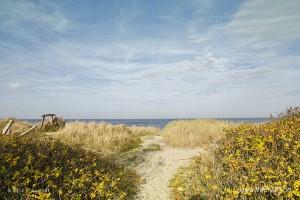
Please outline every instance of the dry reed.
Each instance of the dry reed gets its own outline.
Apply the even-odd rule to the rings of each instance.
[[[232,126],[232,124],[228,122],[219,120],[204,119],[202,120],[183,120],[175,121],[171,122],[163,129],[162,134],[164,138],[167,143],[173,146],[182,147],[193,147],[201,145],[209,144],[214,143],[221,139],[224,135],[223,129],[227,127]]]
[[[138,146],[140,143],[140,136],[150,134],[154,134],[159,130],[153,127],[128,127],[124,125],[114,125],[106,123],[101,123],[91,122],[87,123],[81,122],[73,122],[71,123],[67,123],[65,127],[57,132],[51,133],[54,137],[68,144],[73,145],[80,145],[87,149],[99,151],[107,155],[110,154],[128,150]]]

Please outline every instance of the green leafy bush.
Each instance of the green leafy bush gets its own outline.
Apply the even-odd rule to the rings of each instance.
[[[136,192],[139,179],[135,173],[111,161],[97,153],[93,153],[85,150],[77,146],[69,146],[61,142],[35,134],[23,137],[7,136],[0,136],[0,197],[10,199],[49,199],[53,198],[58,199],[131,199]]]
[[[277,199],[300,199],[300,108],[291,108],[285,114],[281,114],[279,119],[274,119],[269,122],[262,124],[243,124],[237,127],[226,130],[226,136],[213,153],[208,155],[199,157],[187,168],[180,171],[171,183],[174,193],[176,199]]]

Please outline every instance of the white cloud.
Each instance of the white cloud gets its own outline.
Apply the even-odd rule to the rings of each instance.
[[[272,47],[284,46],[293,41],[300,39],[300,14],[299,10],[300,6],[300,1],[296,0],[281,1],[281,0],[253,0],[243,3],[239,10],[234,16],[231,22],[226,25],[225,28],[228,32],[238,39],[246,45],[249,46],[249,45],[255,49],[274,48]]]
[[[129,96],[133,93],[145,94],[145,98],[148,98],[146,93],[156,94],[159,96],[168,96],[170,97],[176,94],[169,91],[176,91],[182,95],[192,94],[201,95],[201,93],[208,94],[207,90],[213,85],[224,83],[221,78],[226,79],[228,72],[227,70],[231,65],[230,61],[226,58],[214,55],[208,52],[202,54],[194,49],[187,49],[179,44],[164,43],[151,41],[127,42],[98,46],[97,43],[93,44],[86,42],[62,40],[57,42],[46,45],[29,54],[25,53],[24,50],[12,49],[5,54],[19,58],[17,59],[10,59],[10,63],[6,63],[9,68],[4,69],[4,74],[0,78],[8,81],[13,75],[14,77],[23,76],[26,72],[26,81],[24,90],[34,92],[47,93],[54,90],[59,93],[71,92],[77,90],[81,91],[89,89],[92,93],[107,88],[113,90],[116,97],[120,94],[120,90],[129,91],[124,96]],[[178,88],[178,83],[182,86]]]
[[[8,83],[8,87],[12,89],[16,89],[21,87],[21,84],[17,82],[11,82],[13,83]]]
[[[299,55],[284,55],[280,53],[288,44],[299,39],[299,14],[296,10],[298,3],[292,0],[288,2],[281,1],[276,3],[253,0],[244,2],[239,10],[232,16],[231,21],[225,21],[209,26],[201,21],[197,23],[200,17],[194,16],[190,24],[172,13],[166,20],[181,27],[182,31],[174,34],[170,32],[170,37],[161,37],[155,34],[137,34],[132,28],[143,29],[135,24],[135,13],[127,17],[128,10],[124,11],[120,10],[120,15],[116,19],[115,25],[119,31],[111,38],[101,31],[100,23],[91,30],[86,26],[77,21],[74,28],[79,32],[73,32],[67,37],[61,35],[53,40],[47,36],[32,45],[23,45],[13,41],[0,41],[0,48],[1,69],[0,78],[1,82],[8,83],[0,85],[0,95],[7,98],[7,106],[10,101],[9,97],[19,94],[30,97],[35,95],[39,99],[45,97],[46,101],[50,98],[64,109],[66,99],[71,99],[71,105],[90,105],[90,111],[95,112],[94,108],[102,105],[109,117],[113,109],[116,116],[120,116],[117,108],[121,109],[129,106],[119,106],[120,104],[129,105],[134,105],[136,113],[143,113],[146,108],[157,117],[154,108],[159,108],[158,113],[167,112],[167,105],[170,113],[178,112],[184,113],[186,109],[195,116],[205,110],[210,111],[209,105],[213,107],[217,104],[231,111],[226,105],[235,106],[235,102],[244,108],[248,103],[254,105],[251,101],[257,101],[257,105],[261,105],[273,98],[275,94],[285,94],[285,90],[298,91],[297,78],[300,74],[298,67],[300,63]],[[47,34],[54,32],[67,31],[69,21],[56,5],[43,1],[10,1],[3,1],[0,11],[1,32],[16,34],[18,39],[30,36],[35,39],[43,32]],[[35,32],[25,25],[29,23],[36,28],[44,30]],[[282,106],[285,102],[292,102],[281,96],[278,101]],[[80,108],[82,112],[88,113],[84,108]],[[69,106],[69,112],[73,112],[73,108]],[[183,110],[178,111],[176,106]],[[124,35],[132,37],[127,39]],[[294,95],[294,99],[300,96]]]
[[[51,31],[62,31],[66,29],[70,21],[61,13],[56,5],[50,2],[42,1],[27,1],[29,0],[11,1],[1,0],[0,3],[1,4],[0,11],[0,19],[1,27],[2,31],[20,35],[21,34],[27,34],[31,32],[34,27],[44,28]]]
[[[208,26],[202,24],[200,19],[196,18],[190,22],[188,39],[192,42],[203,46],[211,51],[237,57],[243,54],[252,58],[254,51],[254,56],[258,56],[261,57],[267,55],[268,59],[272,54],[272,58],[276,57],[280,51],[292,44],[300,41],[300,14],[299,10],[300,6],[300,1],[296,0],[283,1],[279,0],[253,0],[243,2],[237,11],[230,16],[230,20]],[[256,54],[256,51],[260,51],[260,54]]]

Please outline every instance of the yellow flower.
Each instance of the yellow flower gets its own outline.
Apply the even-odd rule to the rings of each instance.
[[[182,187],[177,187],[177,191],[179,192],[183,192],[184,190],[184,188]]]

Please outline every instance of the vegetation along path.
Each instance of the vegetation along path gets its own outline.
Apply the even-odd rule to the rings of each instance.
[[[169,182],[173,177],[179,168],[184,166],[188,164],[192,158],[198,155],[200,153],[205,151],[200,148],[189,149],[177,148],[172,147],[166,144],[163,140],[161,136],[152,136],[154,137],[144,139],[143,146],[144,149],[147,149],[152,146],[160,146],[160,150],[148,152],[145,157],[145,161],[137,166],[137,170],[143,178],[143,183],[137,198],[139,200],[165,200],[170,199],[170,193]]]

